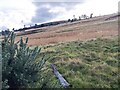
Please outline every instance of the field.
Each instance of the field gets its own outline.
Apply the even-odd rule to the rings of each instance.
[[[105,15],[107,16],[103,16],[95,17],[91,19],[83,20],[70,23],[72,22],[69,22],[67,23],[54,26],[52,26],[41,28],[30,30],[25,31],[27,32],[19,32],[16,34],[21,35],[17,37],[17,39],[18,41],[21,36],[24,37],[29,37],[29,46],[33,46],[46,45],[59,43],[66,42],[74,41],[79,40],[83,40],[83,41],[96,38],[104,37],[108,37],[118,35],[118,23],[117,18],[110,20],[105,21],[105,19],[111,16],[112,15]]]
[[[55,77],[51,69],[50,64],[55,64],[60,72],[67,81],[71,84],[73,88],[118,88],[118,75],[119,77],[118,68],[118,47],[119,49],[118,42],[118,23],[117,19],[105,20],[107,18],[111,16],[109,15],[105,15],[107,16],[103,16],[95,17],[91,19],[84,20],[71,23],[68,23],[55,26],[51,26],[43,28],[40,28],[24,32],[20,32],[16,33],[18,35],[16,40],[18,40],[21,36],[24,38],[28,37],[29,39],[28,45],[32,48],[35,46],[38,46],[42,48],[42,52],[39,55],[38,60],[40,60],[41,56],[45,54],[45,59],[47,59],[47,61],[44,67],[45,71],[43,75],[45,74],[48,78],[46,85],[48,87],[58,88],[61,87],[58,80]],[[33,87],[40,87],[39,83],[40,79],[38,81],[34,82]]]
[[[73,87],[74,88],[118,88],[118,75],[119,77],[118,68],[118,41],[117,37],[114,37],[110,39],[101,39],[99,38],[95,40],[90,40],[85,42],[81,41],[76,41],[65,43],[58,44],[54,45],[51,45],[43,47],[42,52],[40,55],[40,58],[43,54],[47,56],[44,58],[48,60],[47,61],[44,67],[48,69],[47,70],[46,74],[50,80],[50,81],[48,80],[47,84],[49,87],[56,88],[54,87],[58,88],[61,87],[58,80],[55,77],[50,66],[50,64],[54,64],[58,67],[57,68],[59,71],[63,76]],[[38,85],[38,86],[35,87],[39,87],[39,81],[40,80],[38,80],[35,85]]]

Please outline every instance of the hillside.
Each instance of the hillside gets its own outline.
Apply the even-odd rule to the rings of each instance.
[[[119,77],[118,68],[118,26],[117,22],[118,23],[117,19],[113,13],[112,15],[108,15],[96,17],[89,19],[73,22],[71,24],[71,22],[54,26],[52,26],[41,28],[36,29],[28,30],[25,32],[16,33],[18,34],[17,39],[21,37],[21,36],[25,37],[29,37],[29,45],[33,47],[37,45],[41,47],[42,47],[42,53],[38,55],[40,57],[45,54],[45,59],[47,59],[47,61],[44,67],[45,71],[47,68],[47,72],[46,70],[44,74],[49,76],[46,78],[49,78],[46,84],[48,88],[60,88],[62,87],[59,82],[53,74],[50,64],[55,64],[60,72],[67,81],[71,84],[73,88],[118,88],[118,75]],[[34,82],[34,86],[32,87],[39,87],[39,82],[40,80],[36,81],[38,82]]]
[[[20,35],[16,38],[18,39],[22,36],[23,37],[29,37],[29,44],[30,46],[37,45],[43,45],[54,44],[64,42],[74,41],[79,40],[87,40],[95,38],[104,37],[108,37],[118,35],[118,24],[117,17],[113,18],[113,16],[116,16],[116,14],[112,14],[110,15],[106,15],[97,17],[89,18],[91,19],[82,20],[74,22],[68,22],[66,23],[53,26],[49,26],[35,29],[31,29],[27,30],[24,32],[25,31],[19,32],[17,32],[17,35]],[[110,18],[112,19],[109,19]]]
[[[55,64],[60,72],[73,87],[74,88],[118,88],[118,81],[119,77],[118,68],[118,47],[119,49],[118,42],[118,38],[116,37],[112,37],[108,39],[101,39],[91,40],[84,42],[79,41],[75,41],[67,43],[63,43],[55,45],[44,46],[44,49],[42,49],[42,54],[41,52],[40,56],[44,54],[45,55],[46,55],[47,60],[48,60],[45,67],[49,68],[48,69],[48,72],[46,73],[51,81],[48,81],[47,86],[52,85],[49,87],[53,88],[57,88],[61,87],[58,80],[55,77],[50,67],[50,64]],[[35,83],[37,83],[40,81],[38,80],[39,81]]]
[[[12,65],[16,67],[12,70],[16,69],[19,75],[15,74],[17,76],[21,75],[22,78],[18,79],[21,82],[20,80],[24,80],[28,77],[31,80],[26,87],[31,88],[53,88],[51,89],[58,88],[63,88],[59,81],[55,76],[51,67],[51,64],[54,64],[62,75],[72,86],[71,88],[119,88],[119,81],[118,83],[119,76],[118,67],[119,69],[118,62],[119,58],[118,57],[119,53],[118,51],[119,47],[118,40],[118,15],[116,14],[110,14],[112,15],[107,15],[103,16],[95,17],[88,19],[72,22],[68,22],[56,25],[38,28],[28,29],[24,31],[19,32],[15,32],[17,36],[16,37],[16,41],[21,40],[17,47],[12,43],[14,43],[14,34],[12,34],[13,37],[8,37],[10,38],[6,44],[2,44],[4,47],[4,45],[8,46],[7,44],[11,45],[14,45],[4,50],[9,50],[4,52],[9,53],[7,52],[11,53],[9,54],[4,54],[5,60],[6,62],[6,58],[10,58],[10,56],[6,56],[10,54],[13,58],[14,56],[11,52],[15,49],[14,53],[17,57],[15,60],[14,58],[11,60],[15,61],[19,60],[17,64]],[[40,68],[32,69],[32,68],[37,65],[41,67],[43,65],[40,63],[45,63],[43,67],[43,68],[38,69]],[[27,36],[29,38],[29,42],[27,38],[25,43],[23,43],[22,39],[20,40],[20,37],[23,37],[24,40]],[[25,62],[25,64],[23,63],[28,60],[30,60],[30,64],[28,61],[28,65],[27,67]],[[23,73],[25,72],[26,77],[23,78]],[[26,47],[27,43],[27,40],[30,47]],[[19,74],[18,70],[20,70],[22,74]],[[29,71],[25,70],[29,67]],[[29,73],[33,70],[33,72],[29,75]],[[31,77],[31,74],[34,76],[36,77]],[[39,46],[37,47],[35,49],[35,46]],[[37,51],[42,51],[39,53]],[[39,71],[34,71],[36,69]],[[20,47],[19,51],[18,47]],[[14,81],[14,77],[13,80],[11,81]],[[11,42],[11,44],[8,43]],[[26,68],[23,67],[26,66]],[[34,73],[37,72],[37,74]],[[30,50],[33,49],[35,50]],[[12,59],[7,59],[10,60]]]

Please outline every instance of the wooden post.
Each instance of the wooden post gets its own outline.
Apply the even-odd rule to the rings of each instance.
[[[53,64],[51,64],[51,66],[55,75],[59,80],[61,85],[65,88],[71,87],[71,86],[62,76],[58,71],[56,68],[57,67]]]

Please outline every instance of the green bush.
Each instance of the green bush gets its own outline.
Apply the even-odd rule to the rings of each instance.
[[[5,36],[4,40],[2,42],[2,84],[3,88],[27,88],[32,83],[36,82],[38,74],[38,72],[40,72],[45,62],[45,61],[42,57],[42,60],[37,60],[37,58],[39,54],[41,49],[40,49],[37,47],[33,48],[35,49],[30,49],[27,45],[28,39],[27,37],[25,42],[23,42],[22,36],[21,39],[17,42],[15,44],[15,35],[12,31],[9,35]]]

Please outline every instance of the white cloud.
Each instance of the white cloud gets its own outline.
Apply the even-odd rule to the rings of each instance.
[[[95,16],[109,14],[114,13],[118,11],[118,1],[120,0],[81,0],[83,2],[81,3],[75,2],[78,4],[70,4],[69,6],[69,3],[64,5],[59,5],[61,4],[55,5],[49,5],[52,3],[46,3],[45,5],[43,4],[39,6],[35,6],[32,2],[42,1],[43,0],[0,0],[0,30],[2,27],[6,27],[11,29],[14,28],[21,28],[25,24],[33,23],[32,18],[33,20],[33,16],[37,21],[35,23],[42,21],[44,22],[48,21],[69,19],[69,18],[73,18],[73,14],[74,15],[78,18],[78,16],[82,15],[83,14],[90,15],[90,13],[93,13],[94,15]],[[66,1],[67,0],[62,0],[62,2]],[[51,2],[53,1],[51,0],[47,0]],[[74,0],[70,0],[71,2]],[[43,9],[45,8],[47,8],[48,9]],[[45,14],[49,14],[49,15],[47,15]],[[54,14],[52,15],[50,15],[50,14]],[[45,10],[47,11],[42,11]],[[40,9],[41,7],[42,9]]]
[[[85,3],[76,5],[73,7],[74,8],[66,12],[62,13],[62,15],[60,16],[58,16],[54,19],[53,20],[65,19],[72,18],[73,18],[73,16],[74,14],[77,18],[83,14],[85,14],[89,16],[92,12],[94,15],[95,16],[104,15],[108,14],[117,13],[118,9],[118,1],[120,0],[87,0]]]
[[[55,8],[48,11],[51,13],[63,13],[67,12],[65,8],[63,7],[53,7]]]
[[[10,29],[15,28],[19,28],[23,27],[23,25],[27,23],[31,23],[31,21],[32,17],[36,14],[35,13],[36,8],[32,2],[34,0],[0,0],[0,29],[5,26],[6,27]]]
[[[91,0],[91,3],[89,0],[88,4],[87,2],[85,6],[87,6],[86,9],[87,10],[89,11],[87,12],[94,12],[95,15],[97,15],[101,14],[102,15],[114,13],[118,11],[118,1],[120,0]]]

